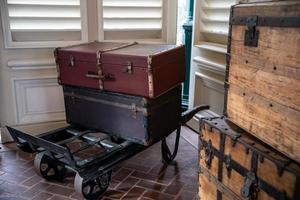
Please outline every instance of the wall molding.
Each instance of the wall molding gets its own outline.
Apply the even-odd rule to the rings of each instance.
[[[199,69],[201,69],[209,71],[224,76],[226,71],[226,66],[221,64],[212,62],[201,58],[200,56],[197,56],[193,58],[193,62],[195,62],[195,63]]]
[[[16,59],[10,60],[7,62],[7,66],[12,69],[15,70],[28,70],[35,69],[33,70],[40,69],[55,69],[56,67],[55,59],[54,58],[50,58],[48,59]]]
[[[199,72],[195,72],[196,79],[197,77],[201,80],[205,87],[211,88],[212,89],[220,93],[224,94],[225,92],[224,86],[224,82],[212,77],[206,75]]]
[[[58,85],[56,76],[51,76],[49,77],[21,78],[12,79],[13,83],[13,87],[16,112],[16,124],[25,124],[47,122],[65,120],[65,114],[63,100],[62,88]]]

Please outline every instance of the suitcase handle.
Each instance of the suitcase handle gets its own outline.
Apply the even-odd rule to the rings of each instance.
[[[86,78],[96,79],[104,81],[115,80],[114,76],[111,74],[106,74],[100,75],[88,72],[85,76],[86,76]]]

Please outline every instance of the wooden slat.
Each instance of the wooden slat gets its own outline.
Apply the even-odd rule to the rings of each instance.
[[[243,128],[250,131],[254,135],[263,141],[277,149],[291,158],[300,162],[300,137],[299,139],[300,131],[300,111],[286,107],[249,91],[240,89],[239,87],[232,84],[228,91],[227,113],[231,120]]]
[[[246,26],[233,26],[232,31],[232,37],[231,52],[232,54],[246,56],[250,58],[255,59],[263,60],[266,62],[270,62],[276,65],[283,65],[295,68],[300,68],[300,55],[299,57],[300,49],[300,28],[290,28],[268,27],[257,27],[259,34],[258,47],[250,47],[244,46],[244,42],[245,32]]]
[[[229,83],[232,84],[237,85],[247,91],[250,91],[269,99],[277,102],[285,106],[295,109],[299,111],[300,109],[300,77],[293,78],[295,74],[289,75],[289,71],[284,70],[290,70],[282,66],[276,66],[274,71],[274,64],[272,66],[273,71],[264,70],[265,63],[261,62],[249,63],[249,61],[245,62],[245,60],[237,56],[233,56],[230,63],[229,79]],[[276,74],[277,69],[282,71],[282,74]],[[300,69],[292,68],[296,71],[300,74]],[[263,64],[263,66],[256,66],[259,64]]]
[[[261,3],[242,4],[237,7],[236,8],[233,14],[233,17],[240,16],[258,15],[261,16],[261,15],[266,16],[285,17],[286,16],[299,16],[300,12],[300,5],[299,1],[296,0],[292,2],[294,3],[288,2],[279,2],[271,3],[259,4]]]

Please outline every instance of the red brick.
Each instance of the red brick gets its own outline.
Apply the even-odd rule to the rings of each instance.
[[[50,199],[53,195],[45,192],[42,192],[40,193],[33,198],[32,200],[46,200]]]
[[[113,175],[112,179],[116,181],[122,181],[129,176],[132,172],[132,170],[130,169],[123,168],[121,169],[120,169],[117,173]]]
[[[139,198],[146,190],[143,188],[137,187],[135,187],[131,189],[122,199],[123,200],[135,200]]]
[[[150,181],[142,180],[136,185],[138,186],[152,190],[159,191],[161,191],[165,189],[166,187],[166,185],[160,184],[156,182]]]
[[[117,190],[123,191],[127,191],[131,189],[131,188],[140,180],[132,177],[129,177],[125,179],[122,183],[118,185]]]
[[[47,191],[52,193],[54,194],[58,194],[64,196],[69,196],[73,194],[75,192],[74,189],[71,189],[67,187],[63,187],[58,185],[51,185],[47,190]]]
[[[176,197],[174,196],[170,195],[162,193],[161,193],[154,191],[148,191],[142,196],[144,197],[157,200],[172,200]]]

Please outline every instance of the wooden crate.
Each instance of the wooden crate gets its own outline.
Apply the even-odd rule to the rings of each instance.
[[[225,104],[224,113],[230,120],[248,131],[257,137],[296,161],[300,162],[300,1],[281,1],[277,2],[271,2],[244,4],[240,4],[232,7],[231,11],[228,53],[227,59]]]
[[[200,122],[199,151],[199,199],[204,200],[221,200],[248,199],[267,200],[272,199],[281,200],[286,199],[293,200],[300,199],[300,168],[299,164],[293,161],[257,139],[250,134],[228,121],[222,117],[219,118],[205,119]]]

